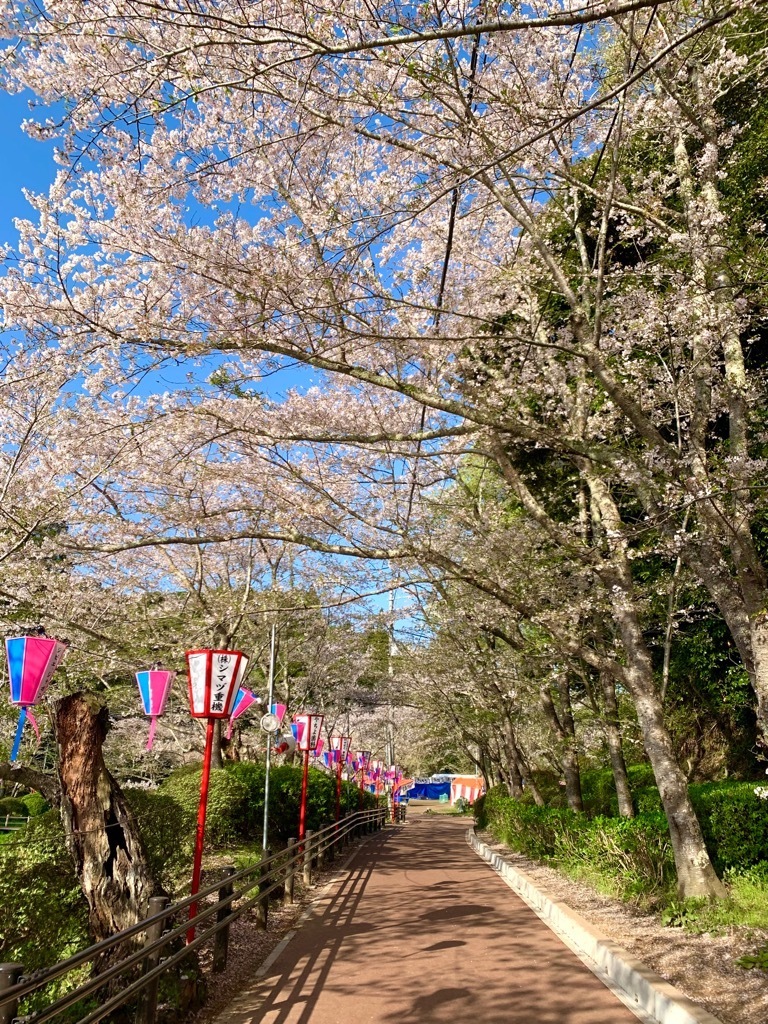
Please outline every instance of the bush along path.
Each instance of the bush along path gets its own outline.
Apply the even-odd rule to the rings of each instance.
[[[633,819],[575,813],[562,808],[542,807],[510,798],[501,787],[494,788],[476,804],[477,826],[487,842],[550,894],[591,919],[605,933],[728,1024],[763,1024],[768,1018],[768,803],[758,795],[755,783],[724,782],[690,786],[690,794],[702,824],[712,861],[721,873],[728,893],[724,900],[680,900],[676,894],[674,867],[669,851],[666,825],[652,787],[637,788],[634,795],[639,814]]]
[[[16,833],[0,837],[0,905],[15,908],[0,919],[0,961],[20,962],[27,974],[64,959],[90,944],[88,905],[67,846],[64,828],[58,810],[49,810],[39,794],[30,794],[24,805],[29,813],[42,812]],[[194,765],[176,770],[157,790],[125,789],[124,793],[132,820],[139,832],[158,892],[177,900],[188,893],[201,767]],[[264,765],[229,761],[212,772],[204,864],[204,883],[224,862],[242,868],[260,861],[263,812]],[[301,767],[286,765],[272,768],[269,831],[271,845],[278,850],[296,833],[301,782]],[[336,780],[319,771],[310,770],[308,824],[314,831],[334,821]],[[86,979],[88,967],[57,980],[49,986],[42,1001],[32,998],[24,1008],[26,1012],[62,995]],[[342,808],[357,810],[359,791],[348,785],[343,794]],[[365,794],[365,806],[373,806],[374,798]]]

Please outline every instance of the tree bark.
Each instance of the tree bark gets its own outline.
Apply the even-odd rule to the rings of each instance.
[[[61,796],[60,808],[68,845],[89,909],[89,924],[92,940],[99,941],[138,922],[145,914],[149,898],[156,889],[141,839],[122,792],[105,765],[101,749],[108,730],[108,711],[95,697],[79,693],[63,698],[54,707],[54,727],[59,753],[58,772]]]
[[[8,762],[0,765],[0,779],[34,790],[38,790],[52,807],[58,807],[60,800],[60,788],[56,776],[34,770],[18,763]]]
[[[544,684],[540,689],[540,702],[547,721],[557,740],[558,752],[565,783],[567,803],[570,809],[579,813],[583,812],[583,801],[581,787],[580,770],[575,733],[575,725],[572,714],[567,681],[561,674],[556,683],[560,699],[561,706],[559,714],[555,706],[548,684]]]
[[[222,719],[216,719],[214,723],[214,730],[212,751],[211,764],[212,769],[220,769],[224,767],[222,751]]]
[[[505,780],[509,794],[512,798],[519,799],[523,796],[523,776],[521,770],[519,753],[514,734],[514,728],[509,715],[505,714],[503,724],[503,734],[505,761]]]
[[[604,703],[604,728],[617,797],[619,815],[628,818],[634,817],[634,810],[622,745],[622,740],[614,681],[608,672],[600,672],[600,678]]]
[[[669,827],[678,879],[678,892],[682,897],[709,896],[723,898],[726,893],[711,864],[700,826],[688,794],[687,780],[678,763],[671,737],[665,723],[662,704],[654,683],[652,662],[642,630],[635,598],[633,581],[619,511],[604,480],[590,473],[586,473],[590,491],[606,528],[607,556],[598,573],[603,584],[612,597],[613,613],[626,658],[626,681],[633,698],[646,752],[650,760]]]

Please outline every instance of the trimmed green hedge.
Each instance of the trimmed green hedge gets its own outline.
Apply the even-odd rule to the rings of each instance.
[[[156,875],[162,881],[169,879],[192,855],[200,790],[201,766],[187,766],[176,771],[156,790],[127,790],[126,795],[133,810]],[[265,768],[262,763],[226,762],[225,767],[211,772],[206,828],[206,848],[217,848],[262,838]],[[270,769],[269,840],[275,847],[284,845],[288,838],[297,836],[302,776],[302,766],[282,765]],[[329,774],[310,768],[308,783],[307,828],[315,830],[333,822],[335,817],[336,781]],[[345,782],[342,789],[342,809],[357,810],[359,797],[357,788]],[[364,807],[375,807],[375,798],[365,793]]]
[[[4,818],[8,815],[15,817],[27,817],[29,812],[25,804],[21,798],[8,797],[0,798],[0,817]]]
[[[602,877],[627,897],[667,889],[675,879],[674,864],[666,819],[661,812],[658,791],[642,788],[637,802],[642,812],[633,820],[598,814],[591,818],[562,808],[538,807],[511,799],[503,787],[496,787],[474,805],[479,827],[486,827],[513,849],[537,859],[552,860],[572,870]],[[768,802],[755,796],[755,783],[726,782],[691,785],[690,792],[714,866],[720,873],[727,868],[744,869],[768,859]]]
[[[26,808],[26,813],[32,817],[36,817],[45,813],[50,809],[50,806],[44,797],[39,792],[33,791],[20,798]]]

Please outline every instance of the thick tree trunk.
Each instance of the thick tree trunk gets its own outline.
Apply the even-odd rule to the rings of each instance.
[[[503,736],[506,772],[505,770],[507,788],[510,796],[517,799],[523,795],[523,776],[521,770],[519,753],[514,733],[514,727],[509,715],[505,714],[503,722]]]
[[[583,812],[583,805],[578,754],[575,733],[575,725],[571,709],[567,680],[561,676],[557,682],[561,706],[559,714],[555,706],[548,684],[543,685],[540,689],[540,703],[546,719],[557,741],[558,753],[565,783],[567,801],[569,808],[577,812]]]
[[[764,612],[758,616],[750,617],[750,636],[753,661],[753,686],[757,700],[757,718],[759,737],[764,751],[768,751],[768,614]]]
[[[678,892],[684,898],[701,896],[724,897],[725,891],[712,866],[704,841],[702,831],[689,797],[686,777],[677,761],[672,741],[664,720],[662,705],[654,686],[651,658],[644,641],[634,605],[616,581],[616,585],[611,588],[614,595],[614,609],[627,659],[627,682],[633,697],[646,751],[652,766],[669,827],[677,874]]]
[[[141,839],[122,792],[105,765],[102,747],[108,728],[108,712],[95,697],[76,693],[59,700],[55,706],[54,725],[59,754],[60,808],[68,845],[89,909],[89,925],[93,940],[98,941],[134,924],[145,915],[148,901],[155,887]]]
[[[668,821],[678,880],[678,892],[683,897],[709,896],[722,898],[726,893],[712,866],[700,826],[688,794],[687,780],[678,763],[671,738],[664,719],[662,704],[654,684],[652,661],[643,635],[634,594],[632,575],[627,555],[619,512],[604,481],[590,473],[587,477],[593,499],[597,504],[610,546],[610,555],[599,572],[602,582],[612,597],[613,613],[626,657],[626,681],[633,698],[646,752],[652,765],[664,812]]]
[[[604,703],[604,728],[617,797],[619,815],[628,818],[634,817],[634,810],[622,745],[622,740],[614,680],[607,672],[601,672],[600,677]]]

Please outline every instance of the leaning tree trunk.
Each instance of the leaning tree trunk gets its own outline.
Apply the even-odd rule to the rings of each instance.
[[[509,712],[505,710],[503,720],[503,738],[506,768],[507,788],[510,796],[517,799],[521,798],[523,794],[523,776],[520,763],[520,755],[515,736],[514,727]]]
[[[617,797],[619,816],[630,818],[634,817],[634,809],[623,750],[617,699],[614,679],[606,672],[601,672],[600,677],[604,703],[604,716],[603,723]]]
[[[68,845],[89,909],[89,927],[94,942],[103,939],[136,923],[145,915],[148,901],[155,888],[143,845],[122,792],[105,765],[102,748],[108,729],[108,712],[96,697],[79,693],[59,700],[55,706],[54,725],[59,754],[58,772],[61,796],[60,808]]]
[[[583,803],[579,763],[574,721],[571,708],[567,681],[561,675],[556,683],[560,697],[561,710],[556,709],[548,683],[543,684],[540,689],[540,703],[546,719],[556,739],[559,758],[564,776],[567,803],[570,809],[579,813],[583,812]]]
[[[714,870],[704,840],[702,831],[688,793],[687,780],[679,765],[673,743],[665,722],[662,704],[655,686],[652,661],[643,633],[636,601],[631,569],[623,539],[623,524],[612,496],[602,478],[587,473],[587,480],[610,542],[610,555],[599,572],[603,585],[611,596],[613,615],[626,657],[625,679],[634,702],[646,752],[651,763],[669,828],[676,869],[679,895],[684,898],[702,896],[725,897],[725,889]]]

